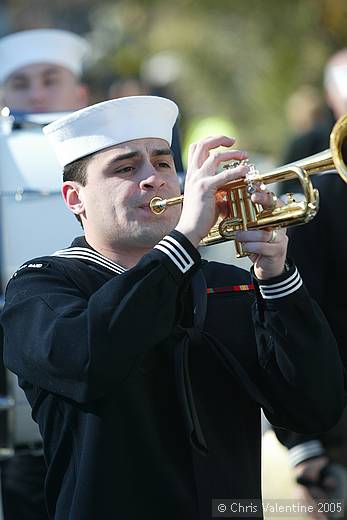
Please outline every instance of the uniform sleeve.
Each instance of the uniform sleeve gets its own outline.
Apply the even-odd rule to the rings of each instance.
[[[288,450],[289,463],[293,467],[309,459],[320,457],[326,454],[324,445],[318,435],[305,435],[287,430],[278,428],[274,428],[275,432],[278,439]]]
[[[24,381],[79,402],[85,402],[100,397],[113,385],[125,379],[140,356],[157,345],[169,336],[176,324],[176,307],[179,294],[189,282],[201,262],[199,253],[183,235],[174,230],[158,244],[132,269],[108,281],[88,298],[55,263],[21,269],[8,285],[5,306],[1,319],[5,341],[5,364]]]
[[[309,297],[296,267],[292,265],[289,271],[274,279],[255,283],[258,294],[257,303],[254,310],[258,355],[261,368],[262,387],[272,404],[272,410],[263,410],[270,422],[276,426],[287,428],[302,433],[308,433],[326,431],[336,424],[342,412],[345,402],[344,372],[336,341],[324,316],[317,304]]]

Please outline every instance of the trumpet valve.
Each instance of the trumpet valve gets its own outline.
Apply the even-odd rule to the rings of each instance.
[[[225,218],[220,222],[218,227],[219,233],[223,238],[228,239],[233,239],[235,236],[237,230],[241,228],[242,224],[242,219],[241,219],[237,217],[230,218],[232,217],[229,217]]]
[[[294,197],[294,193],[290,192],[289,192],[287,193],[286,194],[286,200],[287,198],[286,203],[289,204],[296,203],[296,201]]]

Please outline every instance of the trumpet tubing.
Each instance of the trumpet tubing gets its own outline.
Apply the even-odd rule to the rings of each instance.
[[[217,192],[218,198],[226,202],[227,208],[227,216],[219,218],[206,237],[202,238],[201,245],[211,245],[229,240],[234,240],[237,230],[258,229],[273,227],[287,227],[307,223],[316,215],[319,207],[319,195],[318,190],[314,189],[310,179],[311,175],[328,173],[335,170],[347,184],[347,113],[336,122],[330,136],[330,147],[324,151],[295,162],[287,164],[268,172],[261,173],[253,168],[246,177],[234,180],[220,187]],[[292,194],[287,194],[288,202],[283,206],[265,209],[251,201],[251,195],[257,185],[265,185],[295,179],[299,179],[304,195],[304,200],[298,202],[293,199]],[[160,214],[169,206],[183,203],[184,195],[180,196],[168,199],[154,198],[150,201],[150,207],[154,213]],[[242,252],[242,246],[236,241],[237,257],[247,256]]]

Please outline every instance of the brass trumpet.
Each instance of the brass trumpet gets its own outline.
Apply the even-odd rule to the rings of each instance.
[[[228,213],[226,217],[220,217],[211,229],[206,237],[201,241],[201,245],[211,245],[235,239],[237,230],[258,229],[273,227],[287,227],[307,223],[315,216],[319,208],[319,191],[313,187],[310,176],[318,173],[322,174],[336,171],[347,184],[347,113],[336,122],[330,135],[330,147],[323,151],[296,162],[290,163],[265,173],[261,173],[252,166],[246,177],[231,181],[218,189],[218,197],[227,202]],[[293,194],[287,193],[287,204],[269,209],[264,209],[260,204],[254,204],[251,200],[251,195],[259,185],[264,185],[294,179],[298,179],[302,187],[304,200],[295,201]],[[152,211],[157,214],[161,214],[169,206],[183,203],[184,195],[168,199],[153,197],[149,204]],[[243,251],[240,243],[235,241],[237,257],[247,256]]]

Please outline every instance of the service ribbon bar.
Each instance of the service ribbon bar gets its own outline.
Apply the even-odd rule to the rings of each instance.
[[[211,288],[207,288],[206,290],[208,295],[213,294],[221,293],[234,292],[246,291],[250,291],[254,290],[254,284],[250,283],[252,284],[245,284],[239,285],[227,286]]]

